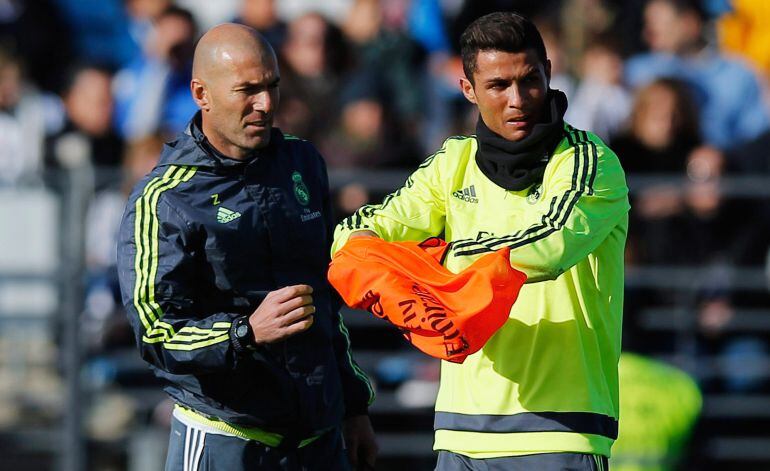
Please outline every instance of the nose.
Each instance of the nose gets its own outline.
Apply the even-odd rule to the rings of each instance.
[[[518,84],[514,82],[508,89],[508,97],[507,104],[509,108],[521,109],[523,104],[523,92]]]
[[[257,93],[254,97],[252,104],[254,111],[268,113],[272,111],[274,104],[274,100],[271,94],[268,90],[264,90]]]

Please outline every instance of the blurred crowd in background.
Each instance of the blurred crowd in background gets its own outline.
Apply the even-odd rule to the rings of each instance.
[[[57,172],[90,166],[119,176],[98,186],[86,223],[87,282],[84,327],[89,355],[134,345],[120,305],[115,269],[115,235],[129,189],[154,165],[164,141],[183,129],[196,110],[189,91],[192,52],[199,34],[219,22],[234,21],[255,27],[271,42],[280,60],[281,102],[274,121],[283,131],[311,141],[319,148],[331,170],[413,169],[451,134],[473,134],[477,113],[460,93],[459,35],[472,20],[495,10],[515,10],[533,19],[542,33],[552,65],[551,87],[566,92],[570,104],[565,119],[575,127],[596,132],[618,155],[631,182],[641,182],[633,193],[626,266],[702,267],[691,303],[697,311],[695,351],[708,355],[720,352],[737,361],[719,381],[701,381],[704,391],[763,392],[770,386],[755,364],[769,353],[763,334],[721,335],[737,310],[768,306],[768,293],[742,293],[729,283],[736,268],[764,268],[770,244],[770,206],[767,199],[726,195],[721,181],[730,176],[770,176],[770,110],[767,81],[770,76],[770,3],[761,0],[329,0],[0,0],[0,187],[43,184],[58,192]],[[636,333],[634,315],[651,306],[675,302],[665,290],[628,289],[626,304],[627,347],[646,353],[673,351],[670,339]],[[360,182],[334,188],[338,220],[364,204],[383,196]],[[397,381],[413,363],[383,362],[379,382]],[[435,382],[435,368],[424,368],[415,373]]]

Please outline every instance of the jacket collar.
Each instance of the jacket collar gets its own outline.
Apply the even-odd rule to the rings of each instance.
[[[270,144],[266,147],[254,151],[252,156],[245,160],[234,159],[223,154],[213,147],[201,130],[201,114],[199,110],[188,124],[183,132],[177,135],[175,139],[165,144],[160,159],[158,166],[173,165],[185,165],[223,169],[232,168],[239,168],[250,164],[258,160],[272,155],[284,140],[283,133],[275,126],[271,131]]]

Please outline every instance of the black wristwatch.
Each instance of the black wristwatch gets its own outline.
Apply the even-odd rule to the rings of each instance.
[[[230,331],[230,340],[237,353],[245,353],[256,349],[256,344],[251,326],[249,322],[249,316],[248,315],[237,318],[232,324]]]

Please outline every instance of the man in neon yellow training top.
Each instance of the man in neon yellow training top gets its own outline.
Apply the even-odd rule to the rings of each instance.
[[[459,272],[483,254],[509,246],[511,264],[529,276],[504,326],[477,352],[460,364],[442,362],[441,384],[436,403],[434,449],[439,451],[437,469],[531,470],[604,470],[618,429],[618,360],[620,352],[624,278],[623,261],[629,210],[625,177],[616,155],[595,135],[569,126],[562,120],[568,101],[561,91],[549,89],[550,67],[539,31],[530,21],[514,13],[492,13],[473,22],[462,35],[461,48],[465,77],[460,82],[464,94],[481,112],[475,136],[451,137],[409,177],[405,185],[378,205],[364,206],[337,226],[332,251],[339,250],[351,236],[374,235],[389,241],[416,240],[442,235],[452,245],[444,263],[449,270]]]

